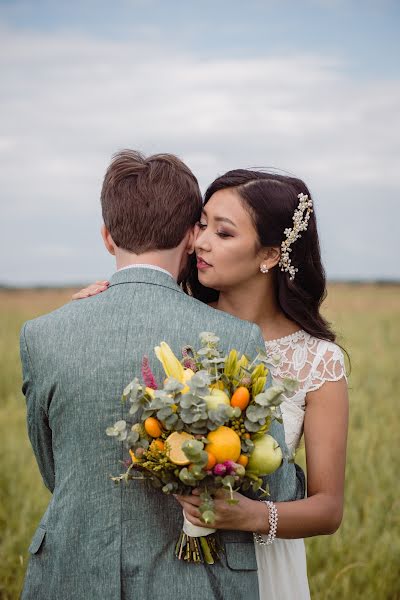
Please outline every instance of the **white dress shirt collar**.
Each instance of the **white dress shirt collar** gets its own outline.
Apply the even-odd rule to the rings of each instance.
[[[155,265],[149,264],[130,264],[117,270],[117,272],[127,269],[132,268],[145,268],[154,270],[162,272],[168,275],[174,279],[173,275],[168,271],[162,268]]]

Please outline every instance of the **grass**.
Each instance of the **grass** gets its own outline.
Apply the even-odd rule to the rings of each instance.
[[[397,366],[397,357],[400,344],[400,288],[395,286],[353,285],[331,285],[324,312],[340,334],[339,340],[350,353],[352,364],[350,380],[350,424],[346,481],[346,499],[343,523],[337,534],[306,540],[311,598],[321,600],[347,599],[356,600],[400,600],[399,566],[400,562],[400,485],[398,475],[400,471],[400,430],[397,404],[400,375]],[[26,432],[24,400],[20,391],[21,385],[18,340],[19,329],[24,321],[60,306],[71,296],[71,290],[2,291],[0,295],[0,434],[1,438],[0,473],[0,599],[16,600],[19,596],[28,559],[27,549],[32,535],[49,499],[49,494],[42,484]]]

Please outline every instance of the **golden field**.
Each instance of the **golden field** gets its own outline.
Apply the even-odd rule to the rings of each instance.
[[[306,540],[311,597],[319,600],[347,599],[356,600],[400,600],[400,453],[400,431],[398,403],[400,384],[400,372],[397,365],[400,343],[400,286],[332,284],[324,307],[325,313],[339,334],[338,340],[349,352],[352,365],[349,381],[350,391],[350,424],[346,481],[346,503],[343,524],[335,535]],[[26,432],[24,399],[22,395],[18,340],[20,327],[24,321],[54,309],[69,300],[72,291],[67,289],[54,290],[0,290],[0,355],[1,359],[0,394],[0,425],[1,447],[0,462],[0,599],[16,600],[19,596],[28,558],[27,549],[32,535],[49,499],[49,494],[42,484]],[[305,461],[300,451],[299,462]]]

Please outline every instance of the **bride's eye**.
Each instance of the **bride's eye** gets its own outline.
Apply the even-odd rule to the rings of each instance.
[[[233,237],[233,236],[226,232],[222,231],[217,231],[217,235],[222,238],[226,238]]]
[[[197,226],[200,230],[204,230],[207,226],[207,224],[200,221],[196,223]]]

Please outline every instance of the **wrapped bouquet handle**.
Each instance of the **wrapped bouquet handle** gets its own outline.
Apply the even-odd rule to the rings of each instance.
[[[185,560],[191,562],[214,564],[216,560],[219,560],[222,552],[222,547],[216,534],[217,530],[213,528],[203,527],[193,525],[187,518],[184,511],[182,511],[184,520],[182,531],[175,548],[175,555],[181,560]]]

